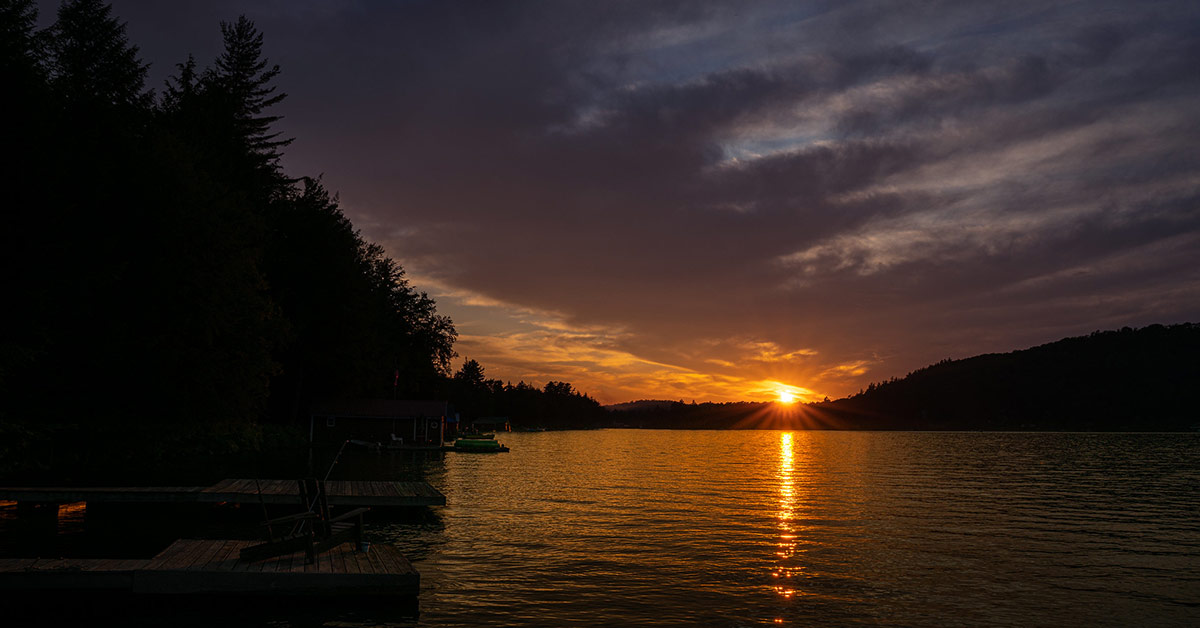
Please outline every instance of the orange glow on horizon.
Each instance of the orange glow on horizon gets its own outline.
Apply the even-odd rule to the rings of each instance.
[[[840,396],[851,387],[862,388],[850,375],[849,366],[818,363],[812,354],[757,343],[750,347],[730,341],[712,346],[701,342],[684,355],[671,354],[644,356],[622,345],[620,330],[572,326],[551,317],[529,314],[526,322],[531,329],[510,333],[460,334],[455,348],[462,358],[478,360],[486,369],[486,377],[516,384],[522,381],[540,388],[548,381],[564,381],[605,405],[642,400],[694,400],[699,403],[769,402],[775,405],[803,404]],[[783,391],[791,395],[793,402],[780,399]],[[462,364],[457,362],[451,367],[454,371]]]
[[[760,400],[765,396],[769,395],[776,403],[784,405],[793,405],[798,403],[815,401],[820,398],[818,394],[807,388],[792,385],[773,380],[763,382],[759,390],[751,391],[748,396],[752,399],[756,398]]]

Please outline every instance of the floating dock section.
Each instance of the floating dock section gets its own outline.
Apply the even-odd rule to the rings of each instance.
[[[0,487],[0,500],[52,503],[91,502],[129,503],[261,503],[295,505],[298,501],[298,489],[296,480],[226,479],[207,487]],[[374,481],[329,481],[325,484],[328,503],[337,506],[366,507],[426,506],[446,505],[445,496],[426,482]]]
[[[318,555],[315,564],[305,564],[304,552],[253,562],[240,561],[239,550],[255,542],[240,540],[198,540],[180,539],[151,559],[0,559],[0,590],[7,592],[104,591],[175,595],[216,594],[335,596],[356,595],[416,597],[419,590],[419,574],[396,549],[385,545],[371,545],[367,552],[360,552],[353,544],[344,544]]]

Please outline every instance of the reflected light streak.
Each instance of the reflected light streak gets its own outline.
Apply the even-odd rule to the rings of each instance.
[[[87,510],[87,502],[73,502],[60,504],[57,510],[56,525],[57,529],[60,534],[72,531],[79,530],[83,528]]]
[[[790,580],[801,568],[792,566],[787,563],[795,556],[797,544],[796,528],[793,522],[797,504],[797,499],[794,475],[794,436],[790,431],[780,434],[779,466],[777,476],[779,483],[779,507],[776,517],[779,529],[779,536],[775,553],[778,558],[772,577],[781,581],[772,587],[775,592],[785,598],[792,598],[797,592]]]

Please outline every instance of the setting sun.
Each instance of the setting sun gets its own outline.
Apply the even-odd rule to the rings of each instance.
[[[785,390],[779,390],[779,402],[785,404],[791,404],[796,402],[797,400],[796,396],[792,392]]]

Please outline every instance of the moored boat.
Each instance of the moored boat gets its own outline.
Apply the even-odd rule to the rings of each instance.
[[[493,435],[491,438],[482,438],[477,435],[473,437],[465,436],[457,439],[452,450],[466,452],[478,452],[482,453],[501,452],[506,452],[510,449],[495,440]]]

